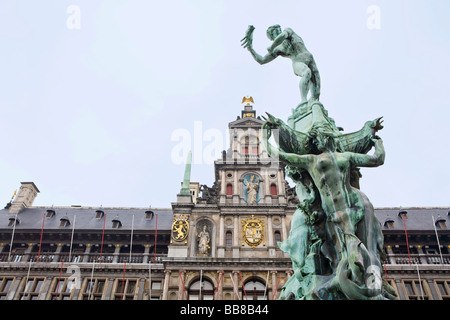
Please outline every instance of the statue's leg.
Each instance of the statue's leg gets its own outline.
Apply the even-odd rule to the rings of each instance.
[[[306,101],[307,99],[311,77],[311,71],[307,65],[301,62],[294,62],[293,64],[294,72],[296,75],[301,77],[300,84],[300,89],[301,97],[302,101]]]

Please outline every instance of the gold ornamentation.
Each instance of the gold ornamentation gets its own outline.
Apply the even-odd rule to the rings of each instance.
[[[187,239],[189,228],[189,216],[187,215],[175,215],[174,218],[172,226],[171,233],[172,240],[179,242],[184,241],[187,243]]]
[[[254,248],[261,244],[265,245],[264,236],[264,221],[256,218],[252,215],[249,219],[241,221],[242,225],[242,233],[244,241],[251,247]],[[241,244],[244,245],[244,242]]]
[[[252,105],[249,103],[254,103],[254,101],[252,97],[253,96],[244,96],[242,102],[242,103],[246,103],[247,107],[248,106]]]

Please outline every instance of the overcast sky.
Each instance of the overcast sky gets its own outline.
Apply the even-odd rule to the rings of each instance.
[[[258,115],[268,112],[285,121],[300,101],[298,79],[293,73],[290,61],[281,57],[262,67],[239,44],[249,24],[255,25],[254,49],[264,55],[270,43],[266,36],[266,27],[275,24],[291,28],[303,38],[308,49],[313,53],[321,75],[321,101],[338,126],[344,127],[345,133],[359,130],[365,122],[383,115],[385,128],[379,132],[386,149],[386,164],[377,168],[362,168],[361,188],[376,207],[404,206],[450,206],[450,129],[448,124],[450,116],[450,4],[449,0],[415,1],[350,0],[344,1],[261,1],[191,1],[80,1],[10,1],[0,2],[0,155],[0,206],[6,205],[22,181],[33,181],[40,190],[34,206],[71,206],[169,207],[176,199],[184,173],[184,161],[175,156],[181,142],[180,133],[189,133],[195,163],[192,167],[192,180],[211,185],[214,180],[214,166],[209,155],[213,143],[217,150],[227,149],[227,124],[241,114],[243,96],[253,96]],[[223,141],[208,140],[222,133]]]

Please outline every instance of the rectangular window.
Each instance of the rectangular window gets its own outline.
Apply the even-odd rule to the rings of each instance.
[[[404,280],[402,281],[403,283],[405,294],[408,300],[429,300],[430,298],[428,287],[426,283],[426,281],[421,281],[420,283],[418,279],[414,280]]]
[[[6,300],[7,296],[13,282],[13,278],[0,278],[0,300]]]
[[[104,293],[106,281],[105,279],[99,279],[93,278],[92,281],[89,277],[88,279],[85,279],[85,285],[81,287],[84,288],[83,294],[82,295],[82,299],[85,300],[102,300],[103,295]]]
[[[277,188],[276,184],[271,184],[271,194],[272,196],[276,196],[277,194]]]
[[[440,280],[439,281],[435,281],[435,285],[437,289],[437,291],[439,295],[442,300],[450,300],[450,281]]]
[[[152,287],[151,285],[152,290],[160,290],[162,286],[162,282],[160,281],[152,281]]]
[[[233,193],[233,188],[232,184],[227,184],[226,191],[226,195],[232,195]]]
[[[114,300],[133,300],[137,289],[137,280],[133,279],[127,279],[123,280],[118,280],[117,283],[116,289],[114,295]]]
[[[19,296],[20,300],[36,300],[39,298],[39,294],[44,282],[44,278],[28,278],[28,280],[22,284],[22,288],[21,288]]]
[[[231,231],[227,231],[226,234],[226,247],[227,249],[231,249],[232,245],[232,233]]]
[[[51,299],[54,300],[69,300],[72,298],[71,295],[74,291],[75,287],[74,282],[70,280],[67,278],[55,278],[52,284],[51,291]]]

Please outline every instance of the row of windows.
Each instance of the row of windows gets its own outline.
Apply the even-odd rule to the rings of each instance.
[[[278,195],[277,189],[277,185],[274,183],[272,183],[270,187],[270,191],[272,196],[274,196]],[[233,195],[233,185],[230,183],[228,183],[226,187],[226,195]]]
[[[16,280],[13,278],[5,277],[0,279],[0,300],[12,299],[19,300],[34,300],[41,299],[44,294],[46,300],[71,300],[76,298],[83,300],[102,300],[106,299],[108,285],[110,280],[103,278],[85,278],[82,283],[78,283],[76,277],[62,278],[54,278],[50,280],[40,277],[31,277],[20,280]],[[110,299],[119,300],[132,300],[138,298],[139,288],[140,283],[139,279],[130,279],[126,278],[113,280]],[[158,280],[151,282],[151,288],[148,287],[148,280],[144,284],[144,299],[148,299],[150,295],[154,299],[158,299],[161,295],[162,285],[162,281]],[[10,292],[13,286],[14,281],[21,281],[15,292]],[[47,280],[51,282],[48,291],[44,292],[44,285]],[[77,297],[75,297],[76,289],[80,289]]]
[[[43,292],[45,282],[48,279],[40,277],[31,277],[18,280],[8,277],[4,277],[0,279],[0,300],[12,299],[23,300],[33,300],[42,299],[43,294],[47,300],[70,300],[75,299],[75,294],[77,285],[75,280],[70,278],[55,278],[51,280],[50,286],[48,292]],[[392,279],[390,284],[395,288],[397,292],[401,291],[404,297],[408,300],[433,300],[432,288],[433,286],[439,300],[450,300],[450,280],[435,280],[430,284],[426,280],[410,279],[405,279],[396,284]],[[84,300],[102,300],[107,298],[107,288],[110,280],[103,278],[85,278],[81,285],[77,298]],[[132,300],[138,298],[139,287],[142,283],[137,279],[127,279],[113,279],[111,294],[109,298],[117,300]],[[189,287],[186,292],[188,300],[213,300],[215,293],[215,289],[212,283],[206,279],[194,281]],[[257,280],[250,280],[245,283],[240,293],[240,298],[248,300],[260,300],[269,298],[266,285],[262,282]],[[154,299],[159,299],[161,295],[162,285],[162,281],[151,281],[151,288],[148,287],[148,280],[144,285],[144,299],[149,299],[149,294]],[[11,292],[14,281],[20,281],[17,291],[13,293]]]

